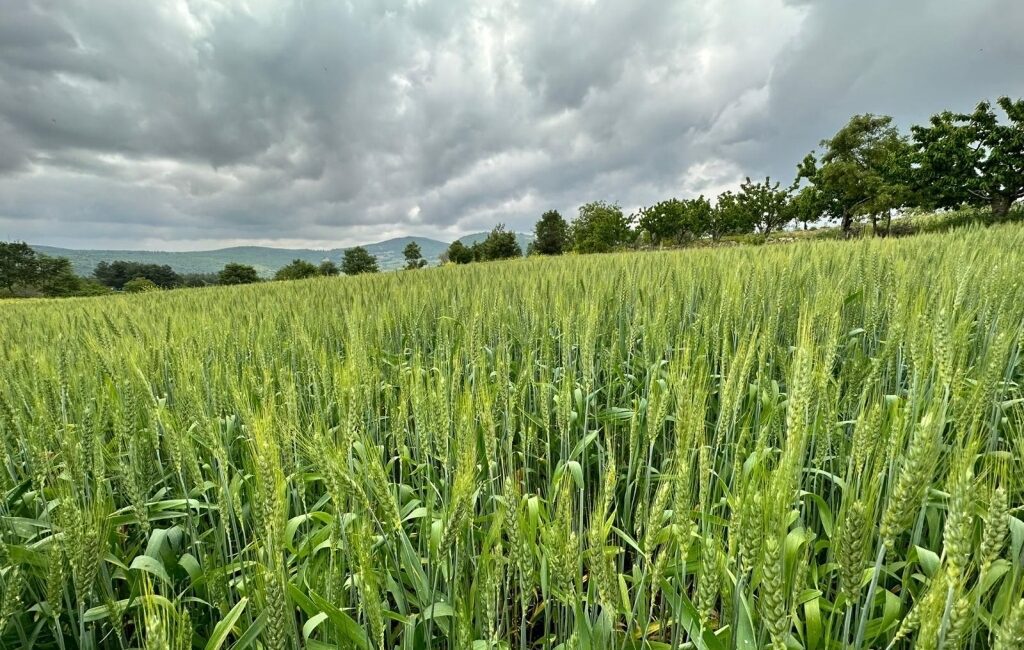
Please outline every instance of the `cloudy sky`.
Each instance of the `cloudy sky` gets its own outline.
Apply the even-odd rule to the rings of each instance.
[[[886,113],[906,126],[944,108],[966,110],[982,98],[1024,95],[1024,3],[1019,0],[487,0],[0,0],[0,238],[79,248],[197,249],[239,244],[332,247],[412,234],[448,239],[502,222],[525,232],[547,208],[572,216],[580,203],[602,198],[630,209],[661,199],[719,192],[749,175],[791,180],[797,160],[857,112]]]

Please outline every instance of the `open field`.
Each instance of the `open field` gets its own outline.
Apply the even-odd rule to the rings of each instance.
[[[696,648],[1019,648],[1024,641],[1024,520],[1024,412],[1020,350],[1024,320],[1024,227],[1008,225],[907,238],[522,260],[416,272],[95,298],[0,304],[0,431],[3,447],[0,646],[7,648],[665,648],[685,643]]]

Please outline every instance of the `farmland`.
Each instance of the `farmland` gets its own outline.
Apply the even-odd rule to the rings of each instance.
[[[1022,338],[1024,323],[1024,227],[1006,225],[912,238],[542,258],[370,276],[0,305],[0,435],[3,439],[0,646],[11,648],[669,648],[1019,648],[1024,641]]]

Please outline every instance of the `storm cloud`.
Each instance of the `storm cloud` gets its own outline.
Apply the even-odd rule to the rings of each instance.
[[[792,1],[779,0],[409,1],[12,0],[0,8],[0,238],[71,247],[190,249],[249,243],[303,246],[339,246],[409,234],[449,239],[501,223],[527,231],[542,212],[553,207],[572,217],[578,204],[597,199],[618,202],[627,210],[664,198],[718,193],[747,175],[791,179],[798,159],[857,112],[890,113],[904,127],[942,109],[966,110],[981,98],[1024,95],[1024,4],[1018,0]]]

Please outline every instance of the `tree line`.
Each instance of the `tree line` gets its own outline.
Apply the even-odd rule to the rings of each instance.
[[[900,133],[890,116],[867,114],[857,115],[799,163],[794,180],[786,186],[769,178],[757,182],[748,177],[737,190],[724,191],[712,201],[708,198],[666,199],[626,216],[619,205],[598,201],[582,205],[571,224],[556,211],[545,212],[536,224],[529,254],[557,255],[566,252],[601,253],[633,246],[685,245],[700,239],[715,241],[726,235],[755,234],[765,237],[791,224],[836,223],[845,238],[859,225],[869,223],[875,236],[890,235],[893,215],[912,208],[936,210],[975,207],[989,207],[993,221],[1006,220],[1012,205],[1024,196],[1024,101],[1001,97],[994,104],[983,100],[971,113],[942,112],[932,116],[927,124],[911,126],[909,133]],[[454,241],[446,253],[449,261],[461,263],[515,256],[490,254],[486,242],[476,251]]]
[[[235,262],[227,263],[218,273],[179,273],[168,265],[120,260],[99,262],[89,278],[77,277],[68,258],[47,256],[37,252],[25,242],[0,242],[0,297],[64,297],[98,295],[115,291],[138,293],[154,290],[205,286],[250,284],[263,281],[255,267]],[[378,260],[363,247],[357,246],[345,250],[340,266],[328,259],[316,264],[297,258],[274,273],[273,280],[281,281],[379,272]],[[411,241],[404,249],[407,269],[419,269],[427,264],[417,243]]]

